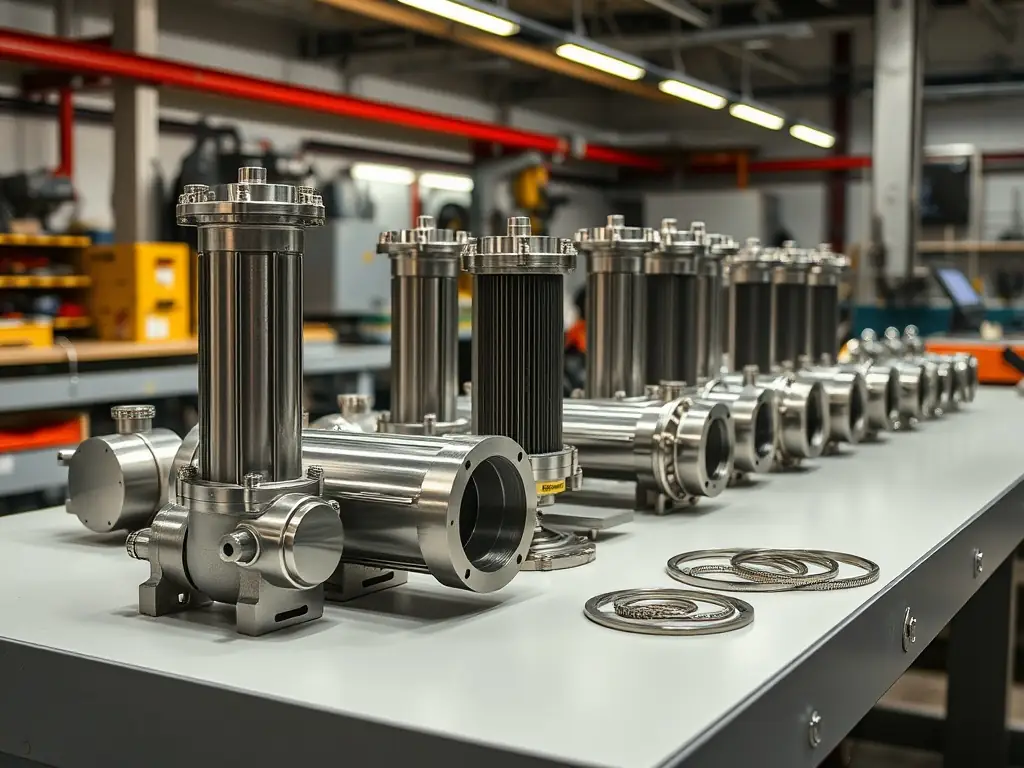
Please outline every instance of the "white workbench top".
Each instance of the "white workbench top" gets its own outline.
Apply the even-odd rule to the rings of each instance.
[[[611,766],[654,766],[680,750],[777,676],[810,648],[1017,482],[1024,469],[1024,400],[1011,390],[982,390],[975,404],[912,432],[887,436],[882,443],[862,445],[848,455],[818,460],[805,470],[761,479],[754,488],[734,489],[692,511],[661,517],[644,515],[599,542],[596,563],[569,571],[521,574],[507,589],[490,596],[443,589],[426,577],[412,576],[409,585],[341,606],[328,606],[324,620],[259,638],[239,637],[222,609],[154,619],[136,614],[137,586],[148,575],[148,565],[127,559],[120,538],[96,538],[57,508],[0,519],[0,638],[43,646],[351,716],[572,763]],[[752,627],[728,634],[693,638],[657,637],[616,632],[588,622],[581,613],[585,600],[601,592],[622,588],[677,585],[663,571],[671,555],[700,547],[774,547],[831,548],[860,554],[881,564],[880,582],[864,588],[831,593],[747,595],[757,612]]]

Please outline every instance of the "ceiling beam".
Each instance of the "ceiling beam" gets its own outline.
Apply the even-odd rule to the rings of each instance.
[[[489,53],[564,76],[661,103],[680,104],[679,100],[660,91],[656,86],[641,82],[625,80],[561,58],[552,51],[499,37],[403,6],[378,0],[317,0],[322,4],[388,24],[398,26]]]

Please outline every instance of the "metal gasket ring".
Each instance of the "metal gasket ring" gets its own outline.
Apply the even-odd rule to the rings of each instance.
[[[705,621],[717,621],[729,618],[735,611],[731,608],[725,608],[715,611],[698,612],[699,605],[692,600],[676,597],[660,597],[648,595],[621,598],[613,602],[613,611],[620,617],[646,620],[667,618],[684,619],[694,622]]]
[[[873,561],[853,554],[824,550],[812,550],[817,554],[841,563],[863,569],[865,573],[858,576],[832,579],[828,581],[794,587],[796,591],[828,591],[860,587],[877,581],[880,574],[880,567]],[[784,550],[761,549],[742,552],[734,556],[731,561],[734,566],[743,576],[755,570],[744,567],[749,562],[759,562],[752,557],[760,558],[766,555],[771,556],[778,555],[791,556],[801,550]]]
[[[675,580],[692,586],[727,591],[750,592],[765,592],[788,591],[800,586],[816,584],[835,579],[839,571],[839,563],[835,560],[816,552],[808,550],[772,550],[773,555],[765,555],[765,550],[709,549],[689,552],[676,555],[667,562],[666,567],[669,576]],[[777,574],[751,569],[741,572],[733,566],[713,566],[709,565],[686,568],[680,567],[681,563],[717,557],[730,557],[751,552],[750,562],[780,567],[798,561],[819,566],[825,570],[814,574],[803,573]],[[743,582],[703,577],[700,573],[731,573],[744,576]]]
[[[748,603],[733,597],[689,590],[653,588],[611,591],[591,598],[584,606],[584,615],[590,620],[602,626],[616,630],[642,634],[680,636],[690,636],[716,634],[732,631],[749,625],[754,620],[754,608]],[[636,598],[651,600],[656,599],[679,601],[684,600],[710,603],[730,611],[730,617],[722,621],[695,621],[688,618],[638,619],[623,617],[601,609],[619,600],[628,601]]]

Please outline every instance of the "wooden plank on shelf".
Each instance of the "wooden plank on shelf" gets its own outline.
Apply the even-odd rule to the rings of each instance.
[[[58,317],[53,319],[53,328],[56,330],[82,329],[91,327],[92,323],[91,319],[87,317]]]
[[[24,289],[29,288],[44,288],[48,289],[61,288],[85,288],[91,285],[91,277],[84,275],[66,275],[62,276],[46,275],[0,275],[0,288]]]
[[[177,341],[155,342],[106,341],[86,340],[74,341],[74,351],[79,362],[93,362],[153,358],[195,356],[198,350],[196,338]],[[67,351],[61,346],[46,347],[22,347],[7,349],[0,348],[0,366],[10,366],[60,364],[66,363],[68,359]],[[330,326],[311,324],[304,328],[304,341],[308,343],[336,342],[336,335]],[[80,325],[62,326],[55,321],[54,328],[85,327]],[[77,318],[69,318],[65,320],[80,320]],[[89,318],[81,318],[87,322]]]
[[[91,244],[90,238],[85,236],[67,235],[29,234],[0,233],[0,246],[21,246],[75,248],[85,248]]]
[[[951,254],[988,253],[992,254],[1001,253],[1011,254],[1024,253],[1024,241],[920,241],[917,245],[917,251],[921,254]]]

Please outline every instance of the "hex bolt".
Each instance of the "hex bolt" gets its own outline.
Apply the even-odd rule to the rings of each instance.
[[[916,633],[917,619],[913,616],[909,607],[905,611],[902,639],[903,650],[909,653],[910,646],[916,643]]]
[[[57,453],[57,461],[62,466],[68,466],[74,457],[76,449],[60,449]]]
[[[760,372],[758,366],[752,364],[743,366],[743,382],[744,386],[755,386],[757,378]]]
[[[822,716],[815,710],[810,715],[808,723],[808,740],[811,747],[816,748],[820,745],[822,740],[821,732]]]
[[[981,575],[983,571],[983,561],[984,553],[979,549],[975,549],[973,553],[973,573],[975,578]]]
[[[317,465],[312,465],[307,468],[306,473],[307,479],[321,481],[324,475],[324,471],[323,468]]]
[[[151,539],[152,530],[148,527],[129,533],[125,544],[127,553],[132,559],[149,561],[149,547]]]
[[[251,472],[244,475],[243,482],[244,487],[248,489],[258,488],[262,484],[263,476],[261,472]]]
[[[218,544],[219,557],[224,562],[245,566],[254,562],[259,554],[259,540],[249,529],[241,528],[222,536]]]
[[[437,419],[436,414],[430,413],[424,414],[423,423],[424,436],[425,435],[431,436],[435,434]]]

